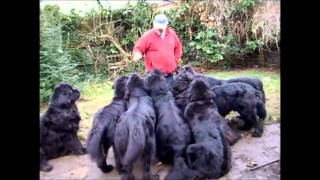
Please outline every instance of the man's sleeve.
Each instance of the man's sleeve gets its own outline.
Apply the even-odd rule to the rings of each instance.
[[[174,52],[175,60],[178,65],[179,62],[180,57],[181,59],[182,53],[182,45],[180,40],[176,33],[173,31],[174,32],[175,40],[175,47]]]
[[[136,44],[134,45],[133,52],[137,51],[141,53],[143,55],[144,55],[147,48],[147,43],[148,37],[147,39],[147,34],[144,34],[143,36],[139,38]]]
[[[143,58],[149,46],[148,35],[146,32],[143,36],[139,38],[139,39],[135,45],[133,49],[133,53],[136,52],[140,52],[142,55]],[[147,69],[151,69],[152,63],[151,64],[151,59],[146,59],[145,57],[144,61],[145,59],[145,68]]]

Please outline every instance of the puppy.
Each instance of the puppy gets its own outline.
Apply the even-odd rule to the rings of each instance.
[[[195,77],[185,74],[178,74],[173,83],[173,92],[175,95],[175,101],[179,108],[184,111],[185,108],[188,102],[188,89],[190,84],[194,78]],[[222,124],[221,122],[221,127],[223,130],[224,135],[227,139],[230,145],[232,145],[236,143],[241,137],[241,135],[230,127],[227,123],[228,122],[223,122]],[[201,77],[201,79],[205,80],[205,79]]]
[[[218,79],[212,77],[206,76],[202,74],[196,73],[191,66],[192,65],[187,65],[183,67],[180,67],[177,71],[178,74],[185,74],[190,76],[194,76],[194,78],[203,78],[208,82],[210,87],[212,87],[220,85],[224,85],[228,83],[241,82],[251,85],[254,88],[259,91],[261,91],[262,94],[257,95],[258,99],[259,97],[265,104],[265,95],[263,87],[263,84],[261,80],[257,78],[253,77],[243,77],[233,78],[228,80],[224,80]]]
[[[189,87],[188,94],[189,101],[184,113],[190,125],[195,143],[188,146],[186,151],[187,161],[191,169],[197,172],[196,177],[201,179],[208,178],[219,178],[226,174],[231,169],[231,153],[229,145],[223,134],[222,130],[220,128],[220,124],[226,120],[218,113],[217,108],[214,102],[214,96],[207,83],[201,80],[194,80]]]
[[[234,78],[227,80],[227,84],[228,83],[240,82],[245,83],[250,85],[257,90],[261,92],[257,92],[256,96],[265,104],[265,93],[263,88],[263,84],[261,80],[257,78],[253,77],[241,77],[237,78]]]
[[[153,101],[156,113],[157,120],[156,127],[156,143],[157,145],[156,154],[160,161],[164,163],[173,163],[175,158],[183,156],[186,147],[190,142],[191,139],[189,127],[183,118],[183,115],[179,108],[176,106],[173,95],[169,90],[169,86],[167,83],[165,78],[159,70],[152,70],[145,79],[145,83],[149,90]]]
[[[155,149],[155,121],[156,119],[152,99],[147,93],[148,93],[145,87],[143,79],[136,74],[132,74],[129,78],[126,87],[127,87],[125,96],[128,101],[127,111],[123,113],[120,117],[118,124],[115,131],[114,146],[114,150],[117,168],[120,173],[123,174],[122,179],[134,179],[132,171],[133,162],[140,158],[142,159],[143,163],[143,178],[148,180],[151,179],[159,179],[159,176],[151,174],[151,170],[150,168],[152,156],[154,155]]]
[[[221,80],[198,74],[188,65],[183,67],[178,70],[178,77],[181,75],[189,76],[189,78],[194,79],[199,79],[204,80],[209,83],[209,86],[214,90],[217,97],[216,102],[218,107],[219,113],[223,116],[227,115],[231,111],[237,111],[240,115],[239,119],[245,122],[239,129],[246,130],[251,129],[253,137],[261,137],[263,133],[263,122],[266,117],[265,98],[262,81],[256,78],[246,77],[237,78],[228,80]],[[175,100],[180,103],[180,107],[186,107],[183,100],[186,96],[182,93],[178,95],[184,95],[184,97],[180,97]],[[186,85],[190,80],[184,81]],[[184,86],[180,87],[181,90]]]
[[[260,97],[262,97],[262,93],[254,88],[248,84],[240,82],[230,83],[224,85],[218,86],[211,88],[215,95],[216,95],[215,100],[220,114],[223,116],[227,115],[231,111],[237,111],[240,115],[240,119],[244,120],[244,125],[240,129],[247,130],[252,129],[252,137],[261,137],[263,132],[263,121],[266,116],[266,111],[265,106],[261,98],[257,98],[257,94],[260,94]]]
[[[75,103],[80,97],[80,92],[68,84],[64,83],[61,83],[55,86],[53,93],[50,98],[48,108],[44,114],[40,118],[40,171],[49,171],[53,168],[47,161],[47,160],[70,154],[81,155],[86,153],[86,149],[82,145],[79,140],[77,136],[77,132],[79,129],[79,122],[81,118]]]
[[[87,149],[92,159],[96,161],[97,165],[101,170],[103,172],[109,172],[113,169],[112,165],[107,165],[106,161],[106,157],[108,153],[109,148],[113,145],[114,139],[114,134],[117,122],[121,114],[125,111],[126,107],[126,102],[124,99],[126,84],[128,77],[124,76],[119,76],[114,82],[113,86],[114,92],[114,96],[110,104],[98,110],[95,114],[93,118],[93,123],[87,139]]]
[[[177,105],[182,112],[184,112],[184,110],[188,102],[188,89],[189,85],[193,79],[193,77],[186,74],[178,74],[174,80],[172,84],[172,92],[174,96],[176,105]]]

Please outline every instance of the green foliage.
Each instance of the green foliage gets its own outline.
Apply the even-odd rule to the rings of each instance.
[[[147,3],[143,1],[140,1],[134,6],[131,5],[127,7],[126,8],[115,11],[115,15],[116,13],[118,15],[117,19],[121,19],[125,22],[123,23],[124,29],[124,33],[123,31],[121,39],[121,43],[125,48],[126,50],[130,52],[138,39],[138,38],[142,36],[145,31],[149,30],[152,26],[152,20],[154,16],[152,9],[152,7]]]
[[[78,65],[74,62],[71,62],[70,54],[65,49],[63,46],[62,31],[60,21],[61,15],[57,6],[48,6],[43,10],[41,11],[40,22],[41,22],[40,33],[40,99],[42,102],[47,100],[51,92],[54,85],[62,81],[68,82],[72,84],[77,82],[81,73],[75,67]]]
[[[256,0],[235,0],[234,2],[233,0],[233,4],[230,8],[230,16],[234,16],[238,14],[244,14],[248,12],[249,11],[254,8],[258,1]]]
[[[251,31],[253,14],[258,2],[257,0],[233,0],[227,12],[229,21],[227,25],[229,30],[226,35],[228,43],[228,49],[226,50],[230,55],[241,56],[252,55],[257,49],[261,44],[259,40],[253,37]]]
[[[205,62],[207,60],[212,63],[215,62],[222,60],[224,52],[223,51],[224,45],[217,41],[215,37],[216,35],[215,31],[211,30],[212,29],[208,29],[204,31],[202,31],[196,34],[195,39],[194,41],[190,42],[190,46],[195,48],[197,52],[201,55],[200,59]]]
[[[189,9],[191,8],[190,4],[186,3],[181,5],[182,6],[177,9],[170,10],[164,14],[168,14],[167,15],[170,21],[170,27],[172,27],[177,33],[179,37],[182,42],[183,48],[183,53],[182,58],[186,63],[199,60],[202,61],[206,61],[205,59],[200,57],[207,57],[211,55],[204,55],[202,54],[207,52],[205,50],[200,52],[195,49],[195,46],[199,44],[199,40],[195,40],[196,34],[206,30],[207,29],[201,22],[198,17],[194,15],[194,13]],[[200,42],[200,46],[206,46],[204,44]]]

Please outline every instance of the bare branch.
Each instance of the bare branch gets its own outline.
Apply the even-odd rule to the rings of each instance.
[[[249,169],[251,170],[249,171],[253,171],[265,166],[268,166],[266,165],[272,164],[279,161],[279,159],[272,161],[262,165]]]

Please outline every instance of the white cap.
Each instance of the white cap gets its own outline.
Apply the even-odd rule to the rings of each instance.
[[[153,23],[154,28],[159,29],[165,29],[167,27],[168,23],[168,18],[163,14],[159,14],[155,16]]]

